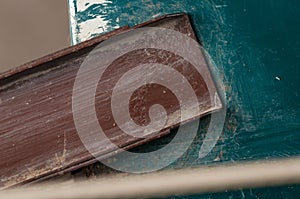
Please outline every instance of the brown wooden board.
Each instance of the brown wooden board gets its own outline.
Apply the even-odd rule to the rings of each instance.
[[[0,187],[5,188],[64,173],[90,164],[97,161],[82,144],[75,126],[72,109],[72,96],[75,79],[80,66],[91,51],[100,43],[105,40],[125,31],[143,27],[161,27],[175,30],[196,39],[187,15],[183,14],[176,14],[161,17],[131,28],[124,27],[114,31],[31,62],[0,75]],[[181,58],[172,54],[170,59],[163,59],[159,55],[168,56],[167,52],[149,49],[147,53],[143,50],[139,50],[121,57],[111,64],[116,70],[105,73],[103,82],[110,82],[105,89],[97,87],[95,99],[98,118],[109,113],[110,97],[103,94],[104,90],[111,93],[114,85],[122,75],[122,71],[141,63],[146,63],[154,59],[166,65],[173,64],[174,68],[182,73],[191,84],[200,103],[201,111],[197,115],[193,114],[185,122],[189,121],[221,108],[221,102],[212,103],[205,82],[193,69],[188,62],[177,62]],[[149,123],[147,111],[151,105],[161,102],[168,114],[168,119],[178,117],[179,103],[171,92],[166,91],[158,84],[147,85],[135,92],[128,105],[135,108],[131,116],[137,124],[144,125]],[[163,130],[144,138],[138,138],[124,134],[115,124],[113,117],[109,117],[106,121],[102,122],[107,135],[116,145],[125,150],[138,146],[168,134],[170,129],[179,125],[178,120],[173,120]],[[104,141],[102,146],[97,153],[100,158],[105,158],[119,151],[108,146]],[[204,72],[211,81],[207,66]],[[147,97],[140,98],[141,94]],[[210,86],[216,91],[215,86]],[[201,64],[206,65],[205,61]],[[85,109],[84,105],[80,108]]]

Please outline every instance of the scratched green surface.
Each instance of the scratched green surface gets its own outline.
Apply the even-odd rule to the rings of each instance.
[[[208,116],[201,121],[201,127],[197,137],[185,155],[172,164],[169,168],[192,167],[205,164],[216,164],[220,162],[252,160],[295,156],[300,154],[300,26],[300,1],[296,0],[170,0],[114,0],[108,1],[78,0],[70,0],[71,26],[73,42],[77,43],[97,35],[102,32],[109,31],[120,26],[137,24],[157,16],[170,13],[185,12],[189,14],[198,37],[202,41],[205,48],[215,65],[221,73],[226,89],[227,116],[223,132],[214,150],[204,159],[198,159],[198,154],[209,118]],[[245,190],[199,196],[186,196],[190,198],[295,198],[300,197],[300,187],[296,185],[276,188]],[[137,149],[138,152],[153,150],[164,145],[171,139],[173,134],[163,139]],[[99,20],[100,25],[89,30],[89,23],[94,24]]]

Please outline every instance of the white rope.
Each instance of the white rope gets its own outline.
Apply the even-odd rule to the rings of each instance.
[[[178,195],[187,195],[238,189],[245,188],[267,187],[272,186],[292,184],[300,183],[300,157],[294,159],[290,159],[267,161],[252,163],[243,163],[228,165],[209,167],[204,167],[195,169],[166,171],[140,175],[132,175],[125,177],[117,177],[92,180],[78,183],[62,184],[49,184],[15,190],[9,190],[0,192],[0,198],[29,199],[72,199],[83,198],[87,199],[96,198],[148,198],[169,196]]]

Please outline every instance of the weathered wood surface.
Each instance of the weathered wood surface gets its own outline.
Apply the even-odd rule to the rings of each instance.
[[[129,28],[125,27],[112,32],[29,63],[0,75],[0,179],[0,187],[4,188],[64,173],[97,161],[87,150],[82,143],[78,135],[74,124],[72,110],[72,93],[76,75],[80,66],[91,50],[99,43]],[[168,125],[164,130],[145,139],[124,135],[120,129],[113,126],[114,121],[111,117],[104,125],[106,130],[110,130],[108,136],[115,144],[124,149],[129,149],[168,134],[171,127],[178,125],[176,122]],[[132,29],[147,26],[164,27],[178,31],[195,39],[194,33],[188,19],[187,15],[179,14],[180,15],[165,16],[134,27]],[[211,104],[207,88],[202,78],[198,76],[191,70],[181,71],[190,82],[194,82],[192,85],[199,100],[204,102],[200,105],[203,111],[191,116],[190,120],[201,116],[205,113],[219,109],[221,104]],[[125,70],[132,64],[137,64],[154,58],[158,60],[156,51],[150,55],[137,51],[118,60],[115,64]],[[130,101],[131,106],[145,107],[146,109],[158,100],[162,89],[159,85],[151,85],[142,89],[148,97],[144,105],[134,97]],[[168,117],[174,117],[179,107],[171,92],[164,96],[164,107],[167,107]],[[102,114],[101,109],[110,108],[101,95],[102,89],[98,87],[96,95],[96,107],[98,116]],[[142,125],[147,124],[147,113],[137,111],[133,119]],[[116,152],[103,144],[103,148],[99,149],[99,156],[105,158]],[[166,60],[160,59],[160,63],[169,64],[178,61],[179,57],[173,55],[172,59]],[[183,62],[174,65],[174,69],[180,70],[184,67],[189,67],[188,63]],[[108,80],[115,83],[121,74],[114,76],[107,75]],[[120,64],[126,60],[132,60],[134,55],[138,63]],[[141,119],[146,116],[146,120]]]

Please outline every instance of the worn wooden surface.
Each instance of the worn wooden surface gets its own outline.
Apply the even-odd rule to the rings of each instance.
[[[70,171],[95,162],[94,158],[85,148],[78,135],[74,124],[72,112],[72,95],[74,82],[78,69],[90,51],[100,42],[130,28],[126,27],[83,43],[42,58],[0,75],[0,108],[1,112],[0,121],[0,186],[3,188],[52,176]],[[158,53],[168,55],[168,52],[156,51],[150,49],[150,55],[143,50],[121,57],[113,63],[113,70],[121,72],[141,62],[147,63],[154,59],[166,64],[173,64],[175,69],[184,75],[193,87],[200,104],[201,113],[191,114],[189,120],[196,118],[222,107],[220,103],[211,103],[206,85],[202,78],[190,70],[183,70],[190,67],[188,62],[179,62],[180,57],[171,54],[171,60],[159,59]],[[148,97],[146,101],[138,98],[142,94],[137,91],[130,100],[130,106],[138,107],[147,109],[161,100],[159,96],[164,96],[162,104],[167,110],[168,118],[177,118],[179,106],[172,93],[167,91],[163,95],[163,88],[158,85],[147,85],[140,90]],[[164,130],[146,138],[138,138],[126,135],[114,124],[113,116],[105,122],[100,120],[107,135],[115,144],[124,149],[129,149],[168,134],[170,128],[179,124],[179,120],[173,120],[165,126]],[[178,14],[159,18],[133,28],[148,26],[163,27],[175,30],[187,35],[194,39],[196,38],[190,25],[187,15]],[[103,95],[104,90],[99,87],[96,94],[96,108],[98,117],[102,117],[104,113],[109,112],[110,96]],[[146,112],[141,111],[132,112],[132,117],[136,123],[142,125],[149,123]],[[97,154],[104,158],[116,152],[114,148],[108,147],[107,143],[103,141],[102,145]],[[122,74],[116,73],[106,73],[103,81],[108,80],[109,86],[116,82]],[[127,61],[135,59],[137,63]],[[112,92],[113,87],[107,90]],[[153,92],[155,97],[150,97]],[[207,68],[205,73],[209,73]]]

